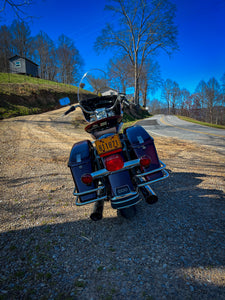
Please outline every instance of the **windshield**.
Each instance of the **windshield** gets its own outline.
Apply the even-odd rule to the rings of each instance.
[[[88,122],[92,122],[96,121],[117,115],[121,115],[121,108],[119,102],[117,103],[118,92],[114,89],[110,88],[110,85],[105,72],[99,69],[93,69],[85,73],[80,82],[78,90],[78,101],[82,108],[85,117]]]
[[[104,96],[105,93],[107,93],[107,90],[110,90],[106,74],[105,72],[99,69],[91,69],[91,70],[85,73],[82,78],[79,84],[78,91],[78,102],[82,105],[82,101],[88,99],[92,99],[98,97]]]

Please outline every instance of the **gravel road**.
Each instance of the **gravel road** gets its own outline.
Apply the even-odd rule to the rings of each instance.
[[[1,213],[0,254],[0,299],[114,299],[225,299],[225,181],[225,157],[212,148],[177,139],[156,137],[155,142],[161,160],[165,162],[170,175],[169,180],[151,185],[159,197],[159,202],[151,207],[143,201],[137,205],[137,215],[130,221],[117,216],[117,212],[110,207],[110,203],[106,203],[103,220],[96,222],[91,221],[89,217],[92,206],[76,207],[74,203],[72,178],[67,163],[71,147],[74,142],[90,137],[82,129],[80,112],[73,126],[70,118],[61,117],[64,109],[39,115],[20,117],[0,122],[0,137],[1,141],[0,160],[0,203]]]

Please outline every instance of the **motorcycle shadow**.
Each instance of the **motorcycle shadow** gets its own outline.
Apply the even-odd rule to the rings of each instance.
[[[101,297],[114,286],[115,293],[115,299],[129,299],[131,294],[133,298],[140,299],[139,288],[141,284],[145,293],[154,297],[170,297],[177,299],[182,296],[190,297],[193,292],[203,295],[207,295],[208,299],[214,295],[218,298],[225,294],[225,289],[222,283],[222,270],[224,266],[224,254],[225,246],[224,237],[225,229],[224,224],[225,204],[224,193],[215,187],[209,188],[200,185],[207,175],[198,173],[175,172],[170,174],[169,180],[154,184],[153,188],[159,197],[159,201],[154,205],[149,205],[143,201],[137,205],[137,214],[131,221],[109,213],[110,203],[106,203],[103,220],[94,222],[87,218],[62,223],[45,225],[26,229],[4,232],[0,234],[2,254],[1,272],[2,276],[1,289],[7,292],[7,297],[18,297],[59,294],[68,297],[74,289],[74,282],[84,283],[76,292],[76,296],[86,300],[91,294]],[[8,266],[16,266],[16,273],[14,268]]]

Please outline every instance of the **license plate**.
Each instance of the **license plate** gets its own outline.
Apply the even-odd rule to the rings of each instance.
[[[106,138],[105,138],[95,141],[96,148],[99,155],[105,154],[105,153],[109,152],[122,148],[122,146],[121,142],[119,138],[119,135],[112,135],[114,136],[110,136]]]

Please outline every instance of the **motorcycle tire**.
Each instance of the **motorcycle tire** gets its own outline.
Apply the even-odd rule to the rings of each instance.
[[[132,219],[136,214],[136,208],[135,206],[132,206],[118,210],[118,214],[121,216],[126,219]]]

